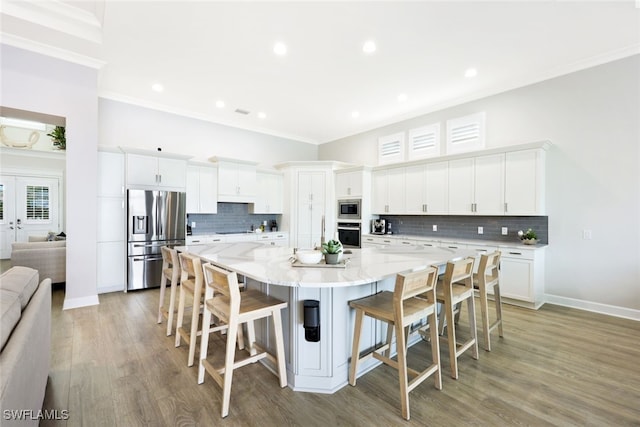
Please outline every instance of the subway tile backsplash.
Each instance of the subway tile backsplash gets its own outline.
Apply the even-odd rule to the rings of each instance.
[[[387,215],[381,215],[387,222],[392,224],[391,229],[394,234],[404,234],[447,239],[451,238],[487,240],[509,242],[518,241],[517,233],[519,229],[525,231],[529,228],[533,229],[538,236],[538,241],[545,244],[549,244],[548,231],[548,216],[457,216],[453,215],[431,216]],[[508,228],[508,235],[504,236],[500,233],[503,226]],[[483,227],[483,235],[478,234],[478,227]],[[437,225],[437,231],[432,231],[433,225]]]
[[[194,221],[197,227],[191,227],[192,235],[198,235],[227,232],[243,232],[251,230],[251,227],[258,227],[265,221],[267,221],[267,231],[270,231],[271,223],[275,220],[279,228],[281,221],[281,215],[275,214],[250,214],[248,210],[250,205],[246,203],[218,203],[217,208],[218,210],[217,214],[187,214],[187,222],[190,226]]]

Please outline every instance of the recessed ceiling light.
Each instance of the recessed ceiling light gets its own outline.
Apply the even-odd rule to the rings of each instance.
[[[224,101],[220,100],[217,100],[215,104],[217,108],[224,108],[225,106],[225,105]]]
[[[152,85],[152,90],[158,92],[163,92],[164,88],[164,86],[163,85],[159,83],[156,83]]]
[[[284,43],[280,42],[277,42],[274,46],[273,50],[276,55],[282,56],[286,55],[287,51],[287,47]]]
[[[258,118],[263,119],[267,118],[266,117],[266,114],[263,112],[258,112]]]
[[[353,119],[354,118],[358,118],[360,114],[358,111],[352,111],[351,115]]]
[[[399,94],[397,98],[398,102],[403,102],[407,101],[408,97],[406,94],[402,93],[400,94]]]
[[[375,42],[371,40],[364,42],[362,49],[364,53],[368,53],[369,54],[375,52],[377,48]]]
[[[465,77],[469,78],[474,77],[477,75],[477,69],[473,68],[470,68],[465,71]]]

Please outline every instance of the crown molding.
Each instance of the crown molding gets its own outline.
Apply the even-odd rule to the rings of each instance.
[[[86,10],[71,5],[58,0],[34,1],[29,2],[25,1],[17,1],[7,0],[2,2],[2,14],[10,16],[77,37],[92,42],[102,44],[102,24],[97,16]]]
[[[101,69],[107,62],[95,58],[79,54],[68,50],[38,42],[22,37],[2,32],[0,32],[0,44],[4,44],[62,60],[95,69]]]

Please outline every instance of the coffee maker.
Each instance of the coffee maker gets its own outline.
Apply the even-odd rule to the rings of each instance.
[[[371,233],[374,234],[386,234],[387,232],[386,220],[384,219],[375,219],[371,220]]]

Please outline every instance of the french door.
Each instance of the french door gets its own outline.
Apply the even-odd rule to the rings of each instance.
[[[0,175],[0,258],[6,259],[11,257],[11,243],[16,242],[27,242],[29,236],[46,236],[49,231],[58,233],[60,228],[59,218],[60,219],[59,193],[60,179],[55,177],[24,176]]]

